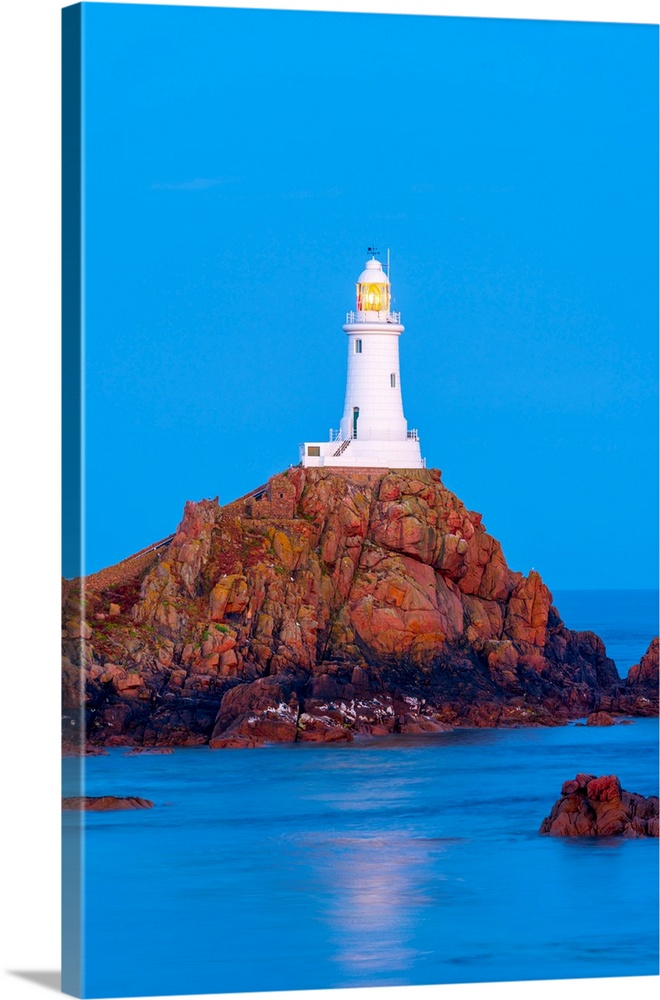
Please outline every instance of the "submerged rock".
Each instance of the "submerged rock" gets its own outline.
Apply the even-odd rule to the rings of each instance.
[[[647,687],[629,692],[596,634],[567,630],[539,573],[526,576],[508,568],[499,542],[487,533],[481,519],[444,486],[439,470],[295,469],[276,476],[250,496],[221,507],[215,499],[186,504],[182,521],[173,537],[87,579],[65,582],[63,679],[65,714],[69,731],[86,732],[88,744],[108,746],[171,746],[256,747],[268,742],[349,741],[357,734],[437,732],[452,726],[554,725],[597,711],[645,714]]]
[[[579,773],[574,780],[566,781],[562,787],[561,797],[552,808],[550,815],[543,820],[539,833],[554,836],[577,837],[622,836],[629,838],[658,837],[659,800],[657,796],[646,797],[622,790],[619,779],[613,775],[597,777],[590,774]]]

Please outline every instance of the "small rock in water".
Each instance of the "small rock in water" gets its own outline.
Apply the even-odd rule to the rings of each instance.
[[[612,775],[598,777],[580,772],[575,779],[563,783],[560,799],[553,806],[550,815],[543,820],[539,833],[554,836],[578,837],[621,836],[629,838],[658,837],[659,821],[659,801],[657,796],[646,797],[623,790],[617,777]]]
[[[154,803],[150,800],[132,796],[125,797],[109,796],[76,796],[62,799],[62,809],[67,810],[108,811],[115,810],[148,809],[153,807]]]
[[[587,719],[586,726],[610,726],[615,725],[615,719],[608,713],[603,711],[599,711],[590,714]]]

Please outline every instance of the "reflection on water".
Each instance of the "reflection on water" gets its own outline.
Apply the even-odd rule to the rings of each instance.
[[[292,746],[253,751],[181,750],[169,756],[123,756],[120,751],[86,761],[88,794],[138,794],[156,801],[154,810],[86,815],[87,995],[104,996],[461,982],[657,973],[658,841],[562,841],[538,836],[538,828],[565,780],[579,771],[620,774],[623,786],[647,795],[657,791],[657,720],[640,720],[632,727],[458,732],[344,747]]]
[[[334,959],[344,970],[349,979],[375,978],[378,982],[393,984],[405,981],[401,973],[411,966],[416,953],[414,942],[414,924],[420,918],[419,909],[430,906],[432,899],[425,876],[431,867],[431,854],[438,856],[446,847],[438,842],[428,842],[419,837],[389,836],[385,830],[368,837],[311,839],[306,844],[318,878],[325,883],[330,901],[325,919],[330,929],[329,940],[334,951]],[[433,881],[438,884],[447,877],[442,871],[433,869]],[[391,973],[399,973],[395,979],[388,978]]]

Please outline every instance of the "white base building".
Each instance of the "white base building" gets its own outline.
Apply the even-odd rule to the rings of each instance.
[[[400,314],[390,312],[390,282],[379,261],[372,257],[358,279],[356,312],[349,312],[343,329],[348,338],[348,363],[344,413],[338,430],[330,430],[329,439],[323,442],[305,442],[300,447],[300,460],[305,467],[360,467],[416,469],[425,467],[416,430],[409,430],[403,411],[399,362],[399,338],[404,329],[400,322]]]

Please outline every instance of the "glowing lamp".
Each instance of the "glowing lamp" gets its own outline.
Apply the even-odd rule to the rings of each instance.
[[[357,306],[358,310],[367,311],[374,311],[389,310],[389,288],[387,284],[364,283],[358,283],[357,288]]]
[[[373,259],[367,262],[365,269],[360,276],[357,283],[357,310],[363,312],[376,312],[389,311],[390,301],[390,292],[389,281],[379,261]]]

